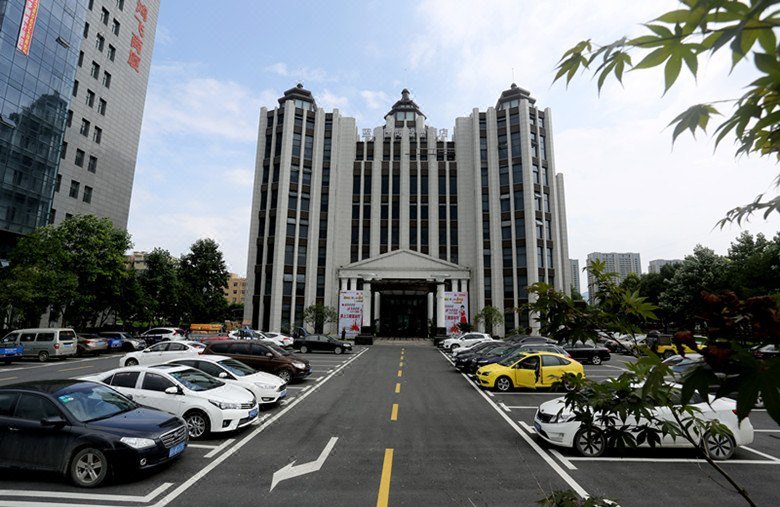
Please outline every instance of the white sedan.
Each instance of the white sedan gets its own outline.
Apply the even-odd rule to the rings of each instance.
[[[261,332],[261,334],[265,336],[265,338],[278,345],[282,347],[292,347],[294,341],[292,337],[276,332]]]
[[[193,368],[170,364],[149,367],[138,366],[116,369],[83,379],[105,383],[140,404],[168,412],[183,418],[187,424],[190,438],[200,438],[211,432],[222,432],[231,431],[249,425],[257,419],[259,409],[254,395],[242,387],[231,385]]]
[[[175,359],[166,364],[175,364],[195,368],[204,372],[227,383],[245,388],[253,394],[259,403],[270,404],[278,401],[287,396],[286,384],[283,380],[272,374],[256,370],[241,362],[226,356],[210,355],[205,355],[197,358]]]
[[[468,347],[485,341],[492,341],[493,339],[491,336],[485,333],[471,332],[470,333],[466,333],[457,337],[448,338],[442,342],[442,347],[446,350],[453,351],[458,348]]]
[[[601,455],[609,448],[606,436],[598,426],[588,429],[582,427],[581,422],[574,419],[574,414],[565,408],[564,397],[541,403],[535,416],[534,425],[536,432],[542,439],[553,445],[575,449],[581,455],[587,457],[596,457]],[[736,401],[726,398],[710,398],[708,403],[695,393],[689,404],[700,411],[696,416],[703,420],[717,420],[728,429],[727,434],[706,433],[698,442],[714,460],[726,460],[732,458],[737,446],[746,446],[753,442],[754,432],[750,420],[746,418],[740,423],[735,413]],[[669,407],[653,407],[653,418],[646,420],[641,420],[641,424],[656,424],[660,421],[675,422]],[[659,447],[691,447],[690,442],[681,436],[660,435],[661,441]]]
[[[203,353],[207,345],[198,342],[188,341],[166,341],[151,346],[143,350],[129,353],[122,357],[119,362],[120,366],[130,366],[160,364],[173,359],[183,358],[196,356]]]

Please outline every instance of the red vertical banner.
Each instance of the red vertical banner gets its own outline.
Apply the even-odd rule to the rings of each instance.
[[[26,0],[16,48],[27,56],[28,56],[38,12],[39,6],[39,0]]]

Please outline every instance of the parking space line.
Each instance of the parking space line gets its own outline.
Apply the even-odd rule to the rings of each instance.
[[[19,377],[14,376],[12,377],[6,377],[0,378],[0,381],[14,380],[18,378]]]
[[[383,463],[377,500],[377,507],[387,507],[389,502],[389,494],[392,471],[394,449],[388,447],[385,451]]]
[[[750,447],[744,446],[741,447],[741,448],[754,453],[758,455],[766,458],[771,460],[780,462],[780,458],[775,457],[757,450]]]
[[[315,378],[313,378],[310,380],[319,381],[324,377],[319,377]]]
[[[754,432],[767,433],[780,433],[780,430],[772,429],[754,429]]]
[[[302,389],[302,390],[307,388],[310,386],[289,386],[289,385],[285,388],[288,389]]]
[[[535,410],[538,409],[538,406],[505,406],[509,409],[531,409]]]
[[[73,500],[112,501],[121,502],[144,503],[151,502],[158,496],[171,487],[174,484],[166,482],[162,484],[156,489],[144,496],[103,494],[91,493],[79,493],[47,491],[36,491],[0,490],[0,496],[21,497],[57,498]],[[41,502],[6,502],[0,501],[0,506],[25,505],[45,505]],[[44,503],[48,506],[65,505],[72,506],[76,504]]]
[[[569,470],[577,470],[577,467],[572,464],[570,460],[563,456],[560,452],[555,449],[549,448],[549,452],[565,465]]]
[[[229,445],[233,443],[236,439],[228,439],[220,445],[204,456],[206,458],[211,458],[218,454],[225,448]]]
[[[609,365],[605,365],[603,364],[601,365],[607,368],[610,368],[622,371],[628,371],[626,368]]]
[[[631,457],[595,457],[591,458],[583,457],[568,457],[567,459],[573,462],[587,461],[600,462],[635,462],[658,463],[691,463],[695,464],[708,462],[704,459],[690,458],[653,458]],[[718,465],[731,464],[766,465],[780,465],[780,461],[766,460],[733,460],[718,461]]]
[[[93,366],[91,365],[87,365],[85,366],[75,367],[71,368],[67,368],[59,370],[57,371],[59,372],[63,372],[79,370],[91,368],[93,368]]]
[[[506,412],[510,412],[510,408],[505,405],[504,403],[500,402],[497,404],[502,407]]]
[[[191,448],[210,449],[215,449],[220,446],[216,445],[202,444],[189,444],[186,446]]]

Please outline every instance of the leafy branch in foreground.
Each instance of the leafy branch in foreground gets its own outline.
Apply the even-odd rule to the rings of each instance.
[[[746,86],[746,92],[739,98],[693,105],[671,121],[673,142],[686,130],[694,134],[700,129],[705,133],[712,117],[722,114],[714,105],[723,102],[733,104],[732,114],[724,118],[714,131],[716,148],[725,137],[732,137],[737,146],[736,155],[774,156],[776,161],[780,159],[780,57],[775,30],[780,24],[780,10],[774,8],[779,0],[682,0],[680,9],[670,11],[643,25],[648,33],[635,38],[624,37],[610,44],[596,45],[589,39],[578,43],[564,53],[558,64],[554,82],[565,78],[567,86],[580,70],[590,70],[597,79],[599,93],[610,74],[621,83],[625,72],[664,66],[664,94],[675,84],[684,65],[695,78],[698,73],[700,57],[713,54],[726,47],[731,51],[732,68],[750,57],[759,77]],[[780,213],[780,195],[773,198],[760,194],[753,202],[731,209],[717,225],[722,227],[735,221],[739,224],[756,212],[763,212],[764,220],[774,212]],[[641,60],[634,65],[631,53],[640,53]],[[780,186],[779,177],[773,184],[776,191]]]

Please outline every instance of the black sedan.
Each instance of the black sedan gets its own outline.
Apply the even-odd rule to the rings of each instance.
[[[596,365],[600,364],[611,359],[610,351],[605,347],[597,347],[590,343],[584,343],[579,341],[572,344],[564,344],[563,347],[565,351],[569,354],[571,358],[583,363],[590,363]]]
[[[293,341],[293,348],[303,353],[318,351],[324,351],[333,352],[336,354],[340,354],[344,352],[350,352],[353,344],[330,336],[318,334],[311,334],[306,336],[300,336]]]
[[[161,411],[143,407],[109,387],[98,383],[75,380],[52,380],[17,384],[0,388],[0,464],[5,467],[55,471],[68,476],[78,487],[98,487],[111,473],[115,474],[120,470],[144,470],[160,465],[178,457],[185,450],[188,440],[187,427],[182,419]]]
[[[500,341],[491,341],[487,342],[483,342],[476,345],[467,351],[460,354],[454,359],[456,370],[464,371],[466,367],[474,357],[486,354],[490,351],[499,347],[506,347],[507,343]]]
[[[497,363],[503,360],[516,355],[522,351],[523,344],[504,344],[503,346],[495,348],[483,354],[478,355],[471,359],[469,363],[464,367],[463,371],[471,374],[475,373],[481,367],[491,364]]]

